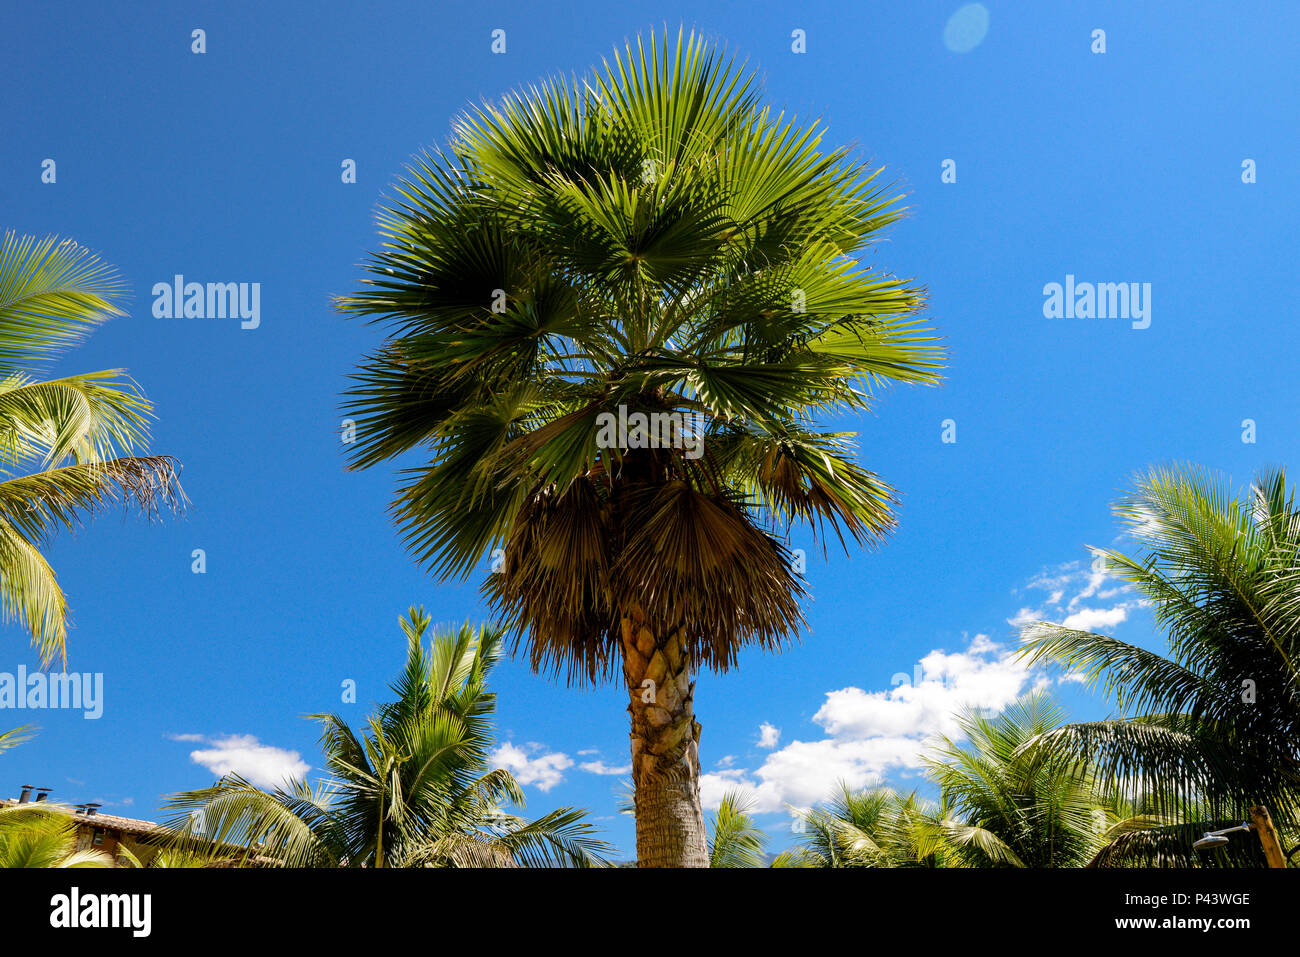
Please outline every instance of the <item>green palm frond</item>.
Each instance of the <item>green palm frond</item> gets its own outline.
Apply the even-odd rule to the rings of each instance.
[[[35,729],[27,725],[14,728],[4,732],[0,732],[0,753],[21,744],[28,740],[33,736]]]
[[[178,465],[168,456],[151,456],[67,465],[0,481],[0,606],[6,623],[17,621],[27,628],[45,663],[65,654],[69,606],[54,572],[39,549],[57,529],[76,529],[86,518],[116,502],[136,507],[149,518],[165,508],[178,512],[187,501],[178,479]]]
[[[0,378],[0,461],[10,465],[37,458],[45,467],[69,457],[80,463],[101,462],[143,447],[148,441],[148,420],[153,408],[134,382],[117,369],[39,382],[19,373]]]
[[[947,866],[948,846],[940,829],[940,811],[914,792],[904,795],[884,786],[854,790],[841,781],[834,797],[824,805],[806,811],[790,808],[802,832],[802,837],[782,866],[849,868],[936,867]]]
[[[115,866],[112,857],[103,852],[77,848],[77,826],[71,809],[51,804],[21,804],[0,808],[0,868],[110,868]]]
[[[46,665],[57,655],[65,657],[69,607],[52,570],[39,551],[54,531],[75,527],[116,500],[135,505],[152,518],[162,507],[178,512],[186,502],[178,480],[179,467],[171,457],[147,455],[148,425],[153,407],[123,370],[109,370],[40,381],[29,376],[30,369],[83,340],[99,323],[121,314],[125,288],[111,268],[71,240],[20,238],[9,232],[0,243],[0,603],[6,623],[18,622],[26,628]]]
[[[958,716],[961,739],[943,738],[926,758],[931,779],[941,788],[941,807],[933,835],[967,866],[1062,867],[1083,866],[1103,848],[1118,816],[1113,801],[1099,782],[1092,766],[1061,749],[1042,747],[1041,743],[1060,731],[1065,717],[1062,711],[1044,691],[1029,692],[997,716],[970,709]]]
[[[34,538],[44,538],[59,529],[75,530],[89,516],[115,504],[134,506],[147,517],[155,517],[161,510],[178,511],[187,501],[180,486],[176,461],[166,456],[113,458],[107,461],[67,465],[0,481],[0,519]]]
[[[265,791],[238,775],[227,775],[212,786],[173,795],[166,806],[179,814],[164,825],[171,833],[173,847],[193,848],[196,841],[219,846],[243,849],[246,858],[258,854],[267,856],[288,867],[340,866],[340,850],[329,810],[330,792],[325,788],[314,793],[304,781],[290,782],[283,788]]]
[[[724,794],[717,810],[709,815],[709,867],[714,868],[742,868],[763,867],[765,862],[764,849],[768,838],[756,825],[751,815],[755,803],[735,790]]]
[[[121,307],[126,287],[112,269],[84,248],[67,239],[20,237],[8,232],[0,243],[0,376],[23,372],[34,364],[49,359],[83,340],[95,327],[110,317],[124,315]]]
[[[50,662],[56,655],[65,654],[69,605],[54,572],[39,550],[14,526],[0,519],[0,612],[6,625],[16,621],[24,625],[31,635],[43,662]]]

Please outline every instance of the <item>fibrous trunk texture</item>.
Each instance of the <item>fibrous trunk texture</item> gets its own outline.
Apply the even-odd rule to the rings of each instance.
[[[683,651],[681,630],[658,634],[648,622],[636,607],[621,617],[624,674],[630,698],[632,774],[635,792],[638,867],[707,867],[709,862],[706,833],[699,793],[699,751],[700,725],[694,718],[692,701],[694,689],[689,661]]]

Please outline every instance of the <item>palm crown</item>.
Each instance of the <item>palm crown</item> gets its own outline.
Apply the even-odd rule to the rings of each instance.
[[[1060,867],[1091,865],[1104,856],[1109,863],[1121,863],[1149,846],[1132,841],[1168,824],[1168,819],[1124,800],[1121,794],[1099,781],[1088,766],[1033,744],[1062,724],[1063,712],[1043,691],[1034,691],[1020,699],[1002,713],[992,717],[970,708],[957,719],[964,745],[946,737],[927,760],[931,777],[941,788],[941,807],[918,831],[924,842],[945,850],[947,858],[972,866]]]
[[[593,677],[611,663],[619,610],[636,601],[656,621],[681,623],[696,659],[725,668],[742,639],[772,640],[796,626],[798,588],[778,547],[755,526],[750,504],[783,518],[820,518],[865,539],[890,526],[891,489],[849,458],[849,437],[813,427],[816,413],[865,407],[875,380],[932,381],[934,351],[914,326],[920,290],[857,264],[873,235],[900,215],[895,203],[844,150],[821,152],[817,126],[801,127],[758,104],[753,80],[693,37],[675,47],[630,48],[585,83],[551,82],[464,117],[450,147],[420,157],[382,221],[387,240],[365,291],[340,301],[345,310],[389,320],[396,335],[366,366],[352,398],[361,418],[356,464],[365,466],[420,445],[433,454],[429,468],[417,469],[394,505],[416,555],[442,574],[465,573],[494,543],[506,543],[506,573],[493,578],[493,596],[530,628],[534,662],[562,661]],[[621,404],[628,412],[700,415],[704,454],[692,460],[682,448],[600,448],[601,412],[616,415]]]
[[[1153,469],[1115,509],[1143,551],[1134,557],[1110,550],[1096,550],[1108,573],[1130,584],[1148,603],[1170,646],[1167,655],[1102,635],[1040,621],[1024,628],[1025,654],[1033,660],[1052,658],[1102,683],[1126,714],[1103,721],[1071,724],[1044,736],[1043,746],[1097,763],[1100,773],[1136,798],[1170,811],[1194,808],[1205,822],[1241,821],[1253,804],[1266,804],[1283,828],[1296,825],[1300,778],[1300,556],[1300,514],[1283,470],[1264,472],[1244,496],[1233,492],[1228,483],[1199,469]]]

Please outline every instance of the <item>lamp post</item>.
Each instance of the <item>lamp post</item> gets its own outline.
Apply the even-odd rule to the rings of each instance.
[[[1269,868],[1285,868],[1287,864],[1287,858],[1283,851],[1277,831],[1266,808],[1261,805],[1251,807],[1250,812],[1254,827],[1259,836]]]

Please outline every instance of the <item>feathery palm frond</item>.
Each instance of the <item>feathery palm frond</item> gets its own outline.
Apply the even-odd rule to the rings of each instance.
[[[112,857],[101,851],[77,848],[77,826],[71,809],[44,803],[0,806],[0,868],[110,868],[114,866]]]
[[[49,237],[42,240],[29,236],[20,238],[10,231],[0,243],[0,375],[21,372],[37,362],[47,360],[83,340],[95,327],[110,317],[124,315],[120,305],[126,287],[110,267],[72,240]]]
[[[136,505],[151,518],[163,508],[179,512],[186,503],[174,458],[145,455],[152,405],[122,370],[108,370],[41,381],[31,378],[29,370],[83,340],[98,324],[123,313],[124,286],[110,267],[70,240],[19,238],[9,232],[0,244],[0,604],[5,622],[25,625],[45,664],[66,651],[69,604],[40,550],[55,531],[74,527],[116,500]]]
[[[1063,725],[1064,714],[1043,691],[1035,691],[1017,700],[1004,712],[993,717],[972,709],[962,713],[957,721],[966,745],[945,737],[926,759],[931,777],[941,789],[941,810],[935,817],[934,838],[966,866],[1060,867],[1085,866],[1121,836],[1161,825],[1164,819],[1148,815],[1126,814],[1114,795],[1098,784],[1092,768],[1051,748],[1034,747]]]
[[[1043,747],[1096,765],[1101,779],[1123,790],[1125,797],[1173,820],[1193,808],[1208,821],[1243,820],[1252,804],[1266,804],[1281,828],[1300,823],[1300,632],[1300,514],[1283,470],[1263,472],[1245,495],[1236,494],[1225,480],[1190,466],[1152,469],[1114,509],[1142,550],[1135,558],[1110,550],[1097,550],[1108,573],[1130,584],[1149,605],[1170,649],[1167,656],[1105,636],[1080,632],[1047,622],[1030,623],[1023,631],[1023,653],[1030,661],[1055,660],[1097,682],[1129,716],[1059,728],[1044,736]]]
[[[944,842],[938,838],[937,810],[914,792],[904,795],[885,787],[855,790],[842,781],[834,798],[824,806],[805,811],[791,808],[802,834],[797,847],[786,854],[780,866],[847,868],[870,867],[946,867]]]
[[[709,867],[714,868],[744,868],[763,867],[765,862],[764,849],[768,837],[757,827],[751,815],[755,803],[735,790],[725,793],[717,810],[710,815],[709,826]]]

